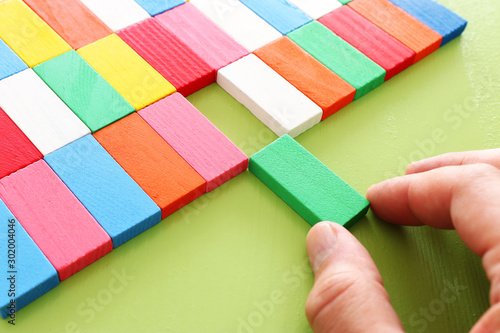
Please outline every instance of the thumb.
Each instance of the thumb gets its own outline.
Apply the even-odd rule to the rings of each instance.
[[[355,237],[343,227],[335,223],[329,222],[322,222],[315,225],[310,231],[307,237],[307,248],[311,264],[315,274],[315,283],[306,303],[306,314],[311,326],[316,333],[344,332],[404,332],[401,323],[390,303],[388,295],[383,286],[381,277],[374,263],[366,249],[359,243]]]

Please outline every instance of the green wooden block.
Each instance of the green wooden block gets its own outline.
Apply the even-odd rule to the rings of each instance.
[[[341,77],[350,84],[356,88],[356,94],[354,99],[361,97],[383,83],[387,72],[381,67],[334,33],[319,22],[314,21],[288,34],[287,36],[331,70]]]
[[[249,164],[249,170],[289,205],[309,223],[313,225],[322,221],[332,221],[340,224],[348,228],[367,213],[370,203],[361,195],[288,135],[284,135],[251,157]]]
[[[101,76],[75,51],[73,50],[45,62],[33,68],[33,69],[41,78],[94,133],[110,124],[135,111],[133,107]]]
[[[352,1],[353,0],[337,0],[344,5],[345,5]]]

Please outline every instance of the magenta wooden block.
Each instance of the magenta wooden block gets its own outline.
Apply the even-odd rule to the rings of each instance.
[[[61,281],[89,265],[112,250],[113,246],[111,239],[108,235],[44,160],[40,160],[23,169],[0,180],[0,197],[6,204],[57,271]]]
[[[248,157],[238,148],[203,115],[180,94],[176,93],[158,102],[147,107],[139,112],[140,116],[192,166],[207,182],[207,192],[212,190],[248,168]]]
[[[246,49],[229,36],[189,2],[154,17],[161,23],[176,35],[182,41],[186,44],[199,56],[215,70],[218,70],[250,53]]]

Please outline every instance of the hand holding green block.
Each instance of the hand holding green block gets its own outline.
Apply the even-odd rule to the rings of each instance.
[[[285,135],[255,154],[250,159],[249,170],[289,205],[309,223],[313,225],[321,221],[332,221],[340,224],[347,228],[351,226],[367,213],[370,203],[361,195],[288,135]]]

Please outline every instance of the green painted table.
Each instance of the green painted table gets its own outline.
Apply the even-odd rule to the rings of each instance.
[[[304,313],[304,303],[313,282],[313,276],[306,260],[305,238],[310,226],[255,177],[247,172],[197,200],[138,237],[121,246],[18,313],[16,327],[0,321],[0,332],[136,332],[223,333],[244,332],[301,333],[310,331]],[[500,4],[497,0],[484,0],[480,3],[463,0],[439,0],[470,21],[464,35],[297,138],[299,142],[363,195],[371,184],[403,173],[406,165],[411,161],[446,152],[498,147],[500,139],[500,43],[498,39]],[[387,225],[370,213],[350,230],[366,246],[380,269],[393,304],[408,332],[466,332],[488,307],[488,284],[479,259],[466,248],[453,231],[440,231],[427,228],[409,228]],[[277,138],[244,108],[214,84],[188,98],[247,154],[252,154]]]

